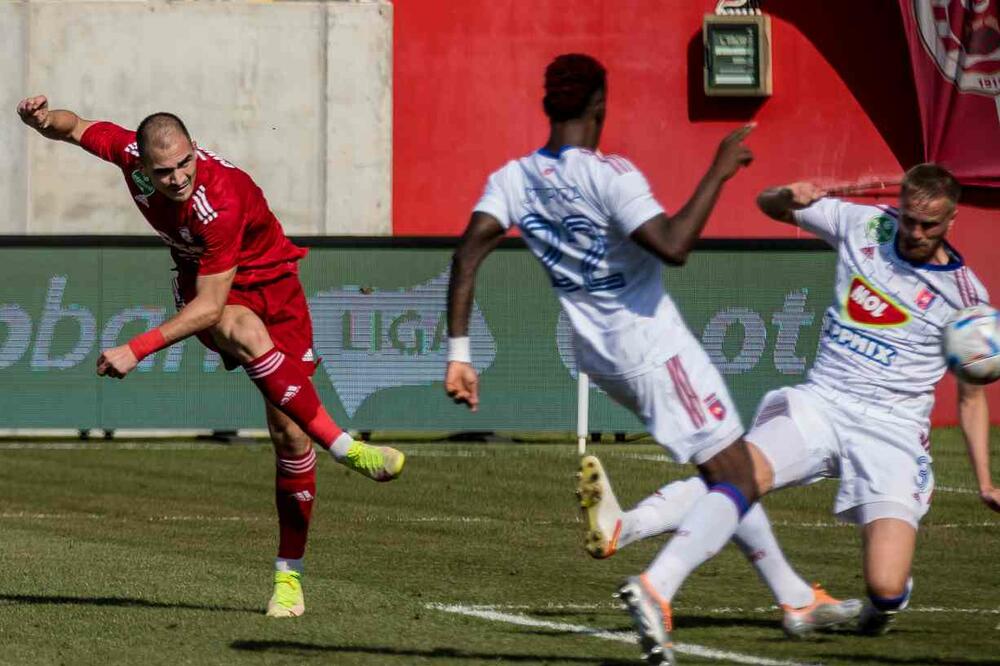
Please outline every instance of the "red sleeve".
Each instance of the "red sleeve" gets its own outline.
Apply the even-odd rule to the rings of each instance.
[[[110,122],[101,121],[89,126],[82,136],[80,142],[81,147],[96,156],[106,161],[114,163],[123,168],[131,166],[138,157],[138,152],[135,140],[135,132],[128,130]]]
[[[239,198],[235,196],[222,198],[218,201],[213,201],[211,195],[197,191],[192,196],[196,216],[201,222],[201,236],[205,249],[199,260],[198,275],[209,275],[225,272],[238,265],[246,214]]]

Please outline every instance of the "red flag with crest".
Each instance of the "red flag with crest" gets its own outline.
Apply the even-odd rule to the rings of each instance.
[[[1000,25],[998,7],[1000,0],[899,0],[907,36],[920,108],[926,161],[940,163],[953,172],[963,184],[1000,187]]]

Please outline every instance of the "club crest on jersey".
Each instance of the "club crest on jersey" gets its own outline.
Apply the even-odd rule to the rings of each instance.
[[[715,393],[712,393],[703,400],[708,410],[717,421],[723,421],[726,415],[726,410],[725,406]]]
[[[892,239],[895,229],[895,219],[886,214],[881,214],[869,219],[866,224],[866,238],[871,242],[879,244],[885,243]]]
[[[856,323],[868,326],[899,326],[907,323],[910,318],[907,312],[886,295],[875,288],[862,277],[855,274],[853,278],[849,289],[844,307],[846,318]]]
[[[140,170],[137,169],[131,172],[131,179],[141,193],[135,196],[135,200],[143,204],[144,206],[149,207],[148,198],[156,191],[150,179]]]

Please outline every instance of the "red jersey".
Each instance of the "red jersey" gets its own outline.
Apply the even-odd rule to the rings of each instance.
[[[211,152],[198,147],[196,173],[191,197],[186,202],[175,202],[156,192],[148,178],[142,173],[135,132],[109,122],[98,122],[87,128],[79,144],[89,152],[121,167],[128,188],[140,211],[169,247],[183,282],[192,281],[195,276],[220,273],[238,267],[233,286],[247,287],[298,271],[296,262],[305,256],[308,251],[293,244],[284,234],[279,222],[270,209],[261,190],[245,172]]]

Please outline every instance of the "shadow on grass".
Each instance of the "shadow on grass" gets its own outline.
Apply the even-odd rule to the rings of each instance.
[[[0,606],[7,605],[66,605],[149,608],[154,609],[172,609],[261,614],[263,609],[247,607],[234,607],[211,604],[197,604],[170,602],[163,602],[132,598],[116,597],[80,597],[56,595],[36,595],[0,594]]]
[[[248,640],[230,642],[231,649],[250,652],[268,652],[290,654],[345,654],[374,655],[382,657],[415,657],[427,659],[475,659],[489,661],[518,663],[528,662],[592,664],[602,666],[635,666],[636,660],[603,659],[590,657],[544,654],[495,653],[470,651],[449,647],[442,647],[423,649],[412,649],[382,646],[327,645],[293,641]]]
[[[920,666],[1000,666],[1000,660],[987,658],[944,657],[938,658],[925,656],[908,658],[909,657],[896,657],[888,656],[883,653],[877,655],[869,654],[838,654],[830,654],[829,658],[849,662],[857,662],[863,664],[890,664]]]

